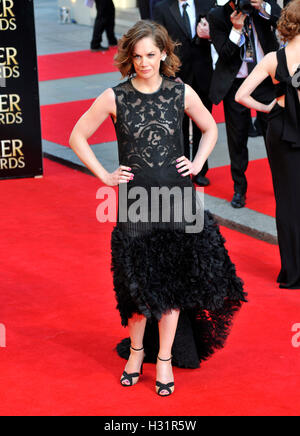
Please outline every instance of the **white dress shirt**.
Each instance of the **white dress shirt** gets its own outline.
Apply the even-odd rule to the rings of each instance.
[[[183,6],[184,4],[188,4],[187,11],[189,18],[191,24],[192,38],[194,38],[196,34],[196,24],[197,26],[196,19],[196,10],[194,0],[188,0],[184,1],[178,0],[179,8],[181,14],[183,17],[184,9],[183,11]]]

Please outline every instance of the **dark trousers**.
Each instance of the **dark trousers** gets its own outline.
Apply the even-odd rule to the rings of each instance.
[[[150,0],[138,0],[138,6],[142,20],[147,20],[151,19],[151,9]]]
[[[97,16],[95,22],[92,40],[91,43],[91,49],[97,49],[101,45],[103,32],[106,31],[107,37],[110,45],[115,45],[117,41],[115,35],[114,31],[115,23],[115,8],[114,4],[112,0],[95,0],[97,9]]]
[[[184,147],[184,153],[187,158],[191,161],[190,152],[190,118],[186,115],[185,115],[183,123]],[[198,126],[192,121],[193,129],[192,156],[193,161],[199,149],[199,144],[202,137],[202,133]],[[198,88],[197,83],[193,81],[192,87],[197,93],[201,99],[206,108],[211,112],[213,105],[208,96],[208,95]],[[207,173],[209,168],[207,160],[199,174],[204,177]]]
[[[153,18],[153,11],[156,3],[157,3],[161,0],[138,0],[138,6],[142,20],[152,20]]]
[[[236,79],[224,100],[224,106],[227,137],[229,152],[231,163],[231,172],[234,185],[234,191],[243,195],[246,194],[248,185],[246,176],[245,174],[248,167],[249,160],[248,143],[248,136],[251,119],[251,111],[235,101],[235,96],[244,79]],[[263,113],[258,112],[257,118],[266,143],[266,135],[268,119],[268,115]]]

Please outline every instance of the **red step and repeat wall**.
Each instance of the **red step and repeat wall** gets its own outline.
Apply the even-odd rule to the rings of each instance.
[[[39,176],[43,175],[41,129],[37,63],[36,41],[35,30],[33,0],[0,0],[0,179],[22,178]]]

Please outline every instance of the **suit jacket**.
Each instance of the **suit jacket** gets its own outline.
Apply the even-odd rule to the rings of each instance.
[[[186,83],[191,85],[195,79],[200,90],[206,94],[208,94],[213,72],[211,52],[211,44],[208,40],[196,38],[192,41],[189,36],[185,28],[178,4],[178,0],[164,0],[155,5],[154,11],[154,20],[165,27],[173,40],[182,44],[176,49],[176,53],[182,62],[182,66],[178,76]],[[215,0],[195,0],[196,14],[197,25],[202,17],[206,17],[209,11],[215,5]]]
[[[217,50],[219,57],[213,77],[210,90],[210,98],[214,104],[218,104],[222,101],[229,91],[242,65],[241,53],[241,49],[228,38],[233,27],[230,18],[233,11],[229,3],[222,7],[217,7],[211,10],[208,15],[208,20],[210,24],[210,30],[212,42]],[[260,16],[257,10],[254,11],[253,19],[260,43],[265,54],[267,54],[272,51],[277,51],[279,47],[275,32],[277,23],[281,13],[281,9],[274,0],[267,0],[271,4],[272,10],[271,20],[268,20]]]

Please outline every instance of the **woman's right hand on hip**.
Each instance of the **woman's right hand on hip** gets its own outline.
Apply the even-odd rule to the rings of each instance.
[[[130,172],[132,168],[121,165],[117,170],[112,173],[107,173],[107,175],[105,178],[104,183],[109,186],[117,186],[120,184],[127,183],[132,180],[133,180],[134,176],[134,174]]]

